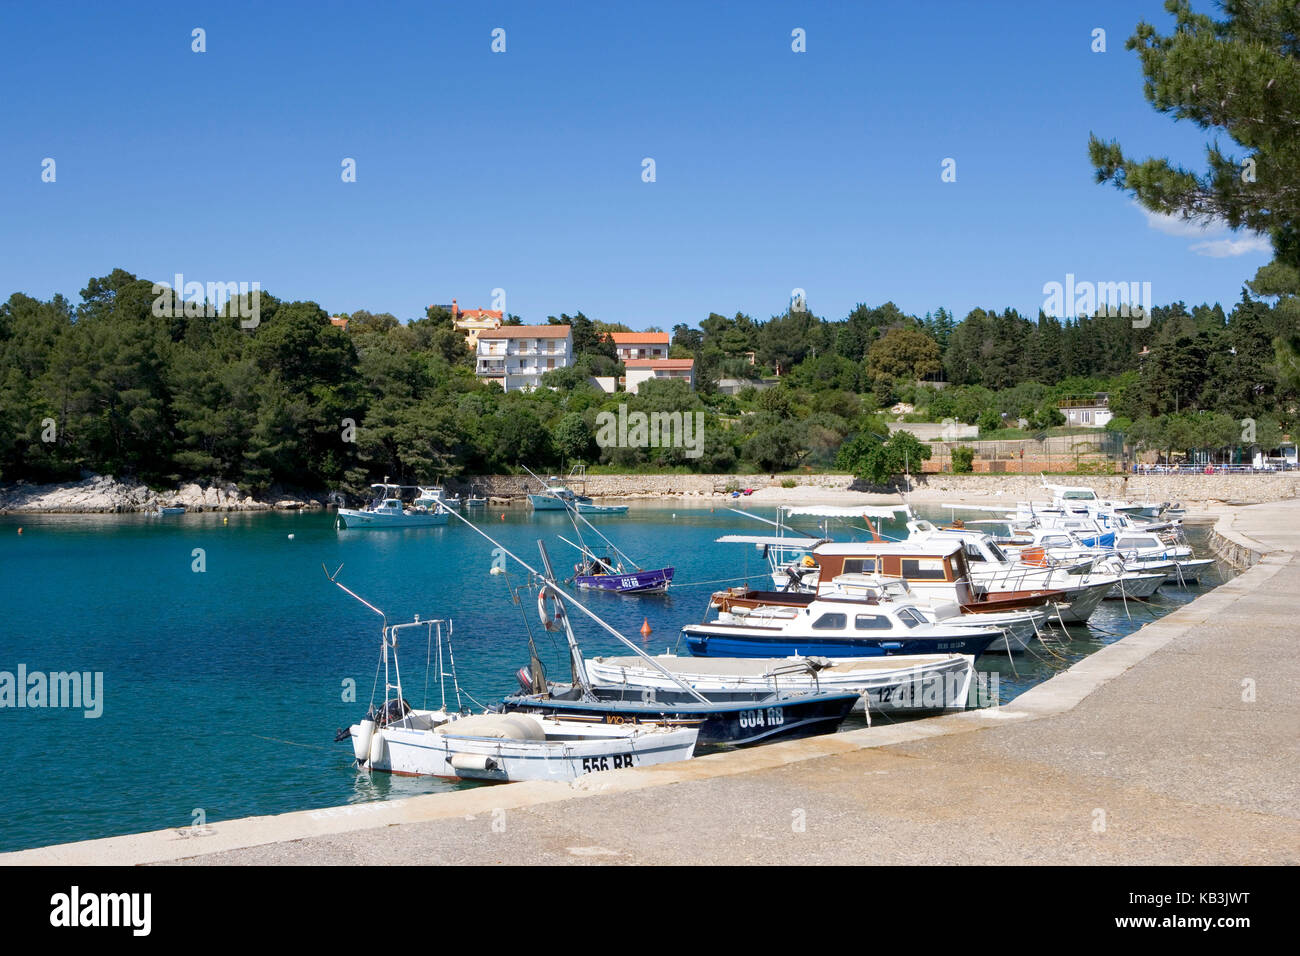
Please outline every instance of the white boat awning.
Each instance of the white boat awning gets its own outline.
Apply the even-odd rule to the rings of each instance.
[[[890,518],[900,512],[907,512],[911,509],[906,505],[892,506],[838,506],[822,505],[820,506],[784,506],[785,513],[792,516],[843,517],[865,517]]]
[[[810,537],[788,536],[761,536],[739,535],[725,535],[717,539],[715,543],[736,543],[794,548],[810,548],[824,540]]]

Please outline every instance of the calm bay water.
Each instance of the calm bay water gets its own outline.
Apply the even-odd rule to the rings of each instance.
[[[514,605],[507,586],[524,579],[490,575],[491,545],[458,522],[429,530],[336,532],[330,513],[222,515],[0,517],[0,563],[4,600],[0,623],[0,671],[101,671],[104,682],[103,716],[92,720],[71,709],[0,709],[0,762],[10,770],[0,797],[0,851],[191,824],[200,809],[208,822],[433,792],[454,787],[449,782],[357,773],[348,743],[332,743],[335,729],[354,723],[367,710],[379,652],[379,618],[329,583],[322,568],[344,566],[338,579],[399,623],[413,618],[454,618],[454,648],[461,686],[485,705],[516,689],[514,673],[526,660],[526,623],[553,678],[567,675],[562,649],[537,623],[533,599]],[[591,519],[644,567],[677,566],[673,593],[639,598],[584,594],[582,599],[634,640],[645,618],[654,630],[642,646],[655,654],[675,646],[680,626],[703,618],[710,591],[745,579],[767,587],[766,565],[754,547],[713,543],[724,532],[763,533],[763,527],[724,509],[634,506],[628,515]],[[1191,598],[1209,585],[1183,590],[1165,586],[1150,604],[1106,602],[1086,630],[1075,628],[1066,643],[1014,658],[984,656],[978,669],[997,672],[1003,701]],[[545,539],[557,569],[566,576],[577,554],[556,536],[575,537],[564,514],[533,515],[518,507],[474,519],[509,549],[536,566],[538,537]],[[405,695],[416,707],[424,704],[425,650],[408,639],[401,648]],[[617,642],[585,623],[576,626],[588,654],[620,652]],[[355,680],[357,702],[344,702],[344,683]],[[194,549],[202,549],[206,570],[196,573]],[[436,676],[430,680],[430,701],[437,701]],[[865,537],[839,528],[837,538]]]

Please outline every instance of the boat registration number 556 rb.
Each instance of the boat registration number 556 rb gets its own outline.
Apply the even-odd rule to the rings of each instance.
[[[635,765],[634,754],[628,754],[582,758],[582,772],[586,773],[631,767]]]
[[[741,711],[739,715],[739,723],[742,728],[754,728],[772,726],[772,727],[781,726],[784,722],[784,712],[782,707],[755,710]]]

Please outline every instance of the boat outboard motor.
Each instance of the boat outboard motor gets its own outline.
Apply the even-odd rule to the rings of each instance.
[[[524,695],[532,695],[534,692],[532,680],[529,667],[521,667],[517,672],[516,676],[521,689]]]

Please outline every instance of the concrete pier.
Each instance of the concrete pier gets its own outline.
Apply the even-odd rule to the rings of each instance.
[[[708,863],[921,864],[985,863],[1248,864],[1300,862],[1300,514],[1300,501],[1222,508],[1215,528],[1236,562],[1254,565],[1232,581],[1095,654],[1003,707],[715,755],[679,764],[593,775],[570,784],[535,783],[483,788],[389,802],[214,823],[200,830],[167,830],[0,855],[0,864],[81,864],[190,862],[223,864]]]

